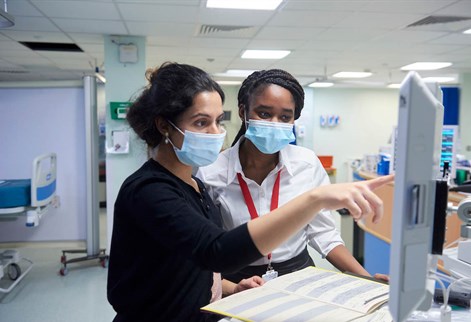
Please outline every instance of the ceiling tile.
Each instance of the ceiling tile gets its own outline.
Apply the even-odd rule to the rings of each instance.
[[[265,50],[269,49],[286,50],[293,50],[302,47],[307,41],[303,39],[295,40],[284,40],[281,42],[276,39],[254,39],[249,43],[245,49],[256,49]]]
[[[309,1],[303,0],[305,1],[289,1],[283,6],[283,10],[295,10],[304,11],[308,10],[329,11],[335,12],[340,11],[347,11],[352,12],[360,10],[369,4],[370,0],[357,0],[353,1],[349,0],[331,0],[327,1],[323,0],[313,0]]]
[[[65,34],[61,32],[32,31],[6,30],[8,31],[4,31],[5,35],[17,41],[28,42],[42,42],[63,43],[73,43],[73,41]]]
[[[284,39],[291,40],[300,40],[312,37],[313,38],[324,31],[324,29],[318,28],[304,28],[300,27],[296,28],[286,27],[271,27],[269,26],[262,29],[257,35],[254,39],[277,39],[282,42]]]
[[[104,42],[104,36],[101,34],[95,34],[81,33],[69,32],[67,35],[77,43],[98,44],[103,44]]]
[[[126,23],[131,35],[136,35],[155,36],[160,34],[164,34],[168,37],[185,37],[194,36],[197,27],[193,24],[169,23],[159,22],[135,22],[131,21]]]
[[[458,44],[467,45],[471,45],[471,35],[463,34],[451,34],[444,37],[437,38],[428,42],[431,44],[442,44],[447,45],[447,44],[451,45],[453,44],[460,45]]]
[[[154,4],[132,3],[117,4],[123,18],[127,21],[145,21],[156,22],[187,23],[194,22],[198,14],[199,7],[185,6],[174,6],[157,4],[153,3]]]
[[[9,31],[12,30],[37,31],[51,31],[56,32],[60,31],[50,20],[44,17],[34,17],[17,16],[15,19],[15,26],[8,28]]]
[[[197,21],[201,24],[219,25],[240,26],[258,26],[265,25],[274,14],[274,11],[258,10],[253,11],[245,10],[230,10],[210,8],[202,8],[199,14]]]
[[[54,18],[53,20],[63,31],[70,32],[84,33],[105,34],[115,34],[128,35],[127,31],[124,25],[121,21],[101,20],[86,20],[76,19]]]
[[[275,16],[269,21],[268,25],[271,26],[296,27],[300,25],[301,20],[304,27],[329,27],[338,23],[348,17],[352,13],[343,11],[337,12],[313,11],[290,11],[282,10],[275,14]]]
[[[213,38],[195,37],[197,38],[192,38],[189,44],[192,47],[204,47],[212,49],[213,48],[235,48],[241,50],[246,47],[249,42],[249,39],[231,39],[217,38]]]
[[[11,1],[8,1],[8,13],[16,18],[19,16],[32,16],[41,17],[44,15],[39,11],[38,11],[36,7],[29,2],[31,1],[23,0],[15,0]],[[2,10],[3,8],[3,4],[2,6]]]
[[[441,15],[454,15],[463,17],[471,17],[471,1],[467,0],[460,0],[462,1],[457,1],[457,2],[441,9],[439,13]]]
[[[366,12],[385,13],[398,13],[419,14],[423,14],[428,15],[432,14],[437,11],[443,12],[444,8],[457,1],[455,0],[416,0],[410,1],[372,1],[368,4],[362,7],[362,11]]]
[[[340,22],[336,24],[336,27],[361,28],[378,28],[379,26],[383,29],[389,29],[402,28],[425,17],[424,15],[416,14],[395,14],[387,13],[357,12],[347,17]]]
[[[115,4],[111,2],[91,1],[74,1],[70,0],[64,1],[36,1],[35,4],[42,12],[47,12],[47,16],[51,18],[65,18],[88,19],[117,20],[121,18]]]

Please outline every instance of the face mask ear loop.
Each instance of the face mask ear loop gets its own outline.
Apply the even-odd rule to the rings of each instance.
[[[181,131],[174,123],[169,120],[167,121],[177,130],[184,136],[185,136],[184,132]]]
[[[246,107],[244,105],[244,120],[245,128],[246,132],[248,130],[249,122],[247,118],[247,116],[248,112]]]
[[[170,139],[168,135],[168,133],[167,133],[165,141],[170,143],[174,149],[176,149],[181,150],[177,148]],[[184,136],[186,135],[174,124],[174,123],[169,120],[167,120],[169,123],[170,124]]]

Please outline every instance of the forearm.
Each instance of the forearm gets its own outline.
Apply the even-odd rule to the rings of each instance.
[[[283,243],[296,232],[306,226],[321,209],[320,202],[316,200],[317,196],[308,192],[298,197],[286,204],[270,213],[248,222],[248,229],[254,243],[262,255],[266,255]]]
[[[248,231],[255,245],[261,254],[266,255],[310,222],[321,209],[330,210],[345,208],[349,211],[354,220],[359,220],[369,215],[373,215],[373,222],[378,222],[382,216],[383,212],[383,205],[381,199],[372,192],[375,189],[394,180],[394,176],[383,176],[378,178],[366,181],[358,182],[329,185],[318,187],[299,196],[272,212],[249,222],[248,225]]]
[[[222,296],[225,297],[231,295],[235,293],[235,288],[238,285],[226,279],[222,279],[221,283],[222,285]]]
[[[339,270],[343,272],[349,272],[357,274],[367,276],[371,276],[362,266],[352,255],[347,248],[343,245],[339,245],[331,250],[326,257],[329,262]]]

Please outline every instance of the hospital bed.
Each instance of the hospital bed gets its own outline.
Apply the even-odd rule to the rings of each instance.
[[[48,153],[36,157],[33,161],[31,179],[0,180],[0,221],[7,221],[16,220],[21,217],[26,217],[25,225],[28,227],[34,227],[38,226],[41,218],[50,208],[59,206],[59,199],[56,193],[56,153]],[[7,288],[0,288],[0,293],[8,293],[23,279],[33,266],[33,262],[28,259],[20,257],[18,251],[14,250],[6,250],[0,253],[0,280],[5,274],[14,282]],[[21,269],[20,262],[26,262],[26,269],[22,274]]]

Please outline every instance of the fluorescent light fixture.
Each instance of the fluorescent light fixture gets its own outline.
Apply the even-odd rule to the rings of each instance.
[[[234,69],[230,69],[223,73],[215,73],[214,76],[227,77],[242,77],[244,78],[256,71],[254,70],[244,70]]]
[[[95,71],[94,76],[100,81],[104,84],[106,83],[106,79],[100,72],[99,67],[95,67]]]
[[[469,29],[462,32],[465,34],[471,34],[471,29]]]
[[[100,81],[105,84],[106,82],[106,78],[101,74],[97,72],[96,71],[95,75],[99,81]]]
[[[219,81],[215,81],[220,85],[240,85],[243,83],[240,81],[232,81],[226,80],[228,81],[221,80],[217,80]]]
[[[0,28],[7,28],[13,26],[14,26],[15,22],[13,21],[15,20],[13,16],[7,13],[7,0],[4,0],[4,9],[1,9],[0,7]]]
[[[401,70],[415,70],[413,71],[420,70],[435,70],[451,66],[453,64],[449,62],[417,62],[401,67]]]
[[[317,88],[323,88],[330,87],[334,85],[334,83],[330,82],[316,82],[318,81],[314,82],[308,85],[308,87]]]
[[[401,84],[399,83],[390,83],[392,84],[388,84],[387,87],[387,88],[391,88],[396,89],[400,88]]]
[[[429,82],[447,83],[449,83],[455,81],[455,77],[424,77],[423,80]]]
[[[207,0],[206,7],[209,8],[235,9],[254,10],[275,10],[280,4],[283,0]]]
[[[291,51],[285,50],[245,50],[242,55],[241,58],[246,59],[281,59],[285,57],[290,54]]]
[[[373,74],[370,72],[339,72],[335,74],[334,73],[333,77],[342,78],[364,78],[369,77]]]

